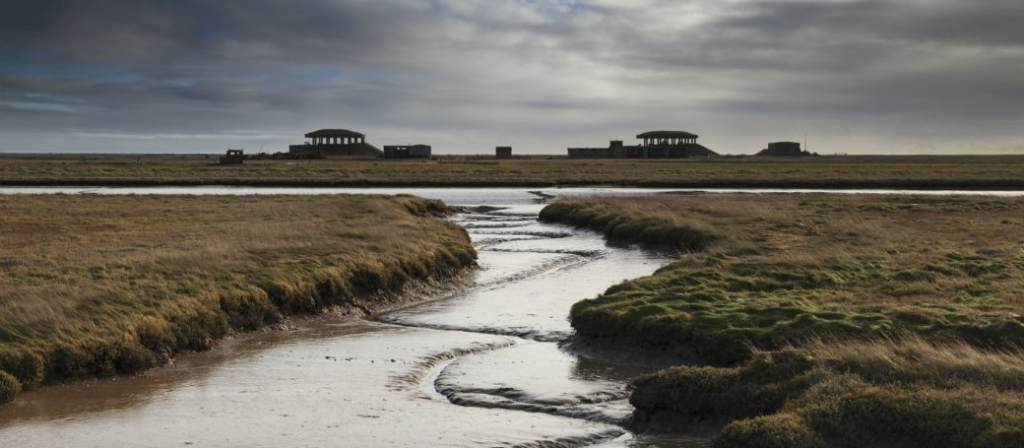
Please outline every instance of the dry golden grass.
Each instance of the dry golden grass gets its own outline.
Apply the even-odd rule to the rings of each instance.
[[[814,340],[797,347],[789,346],[781,352],[795,351],[821,365],[839,371],[848,373],[853,372],[873,383],[880,384],[891,383],[924,385],[929,387],[950,388],[969,386],[995,390],[1024,392],[1024,354],[1019,350],[983,350],[964,342],[932,343],[916,335],[902,339],[856,340],[842,342]],[[771,364],[773,352],[757,350],[753,356]]]
[[[445,212],[444,203],[409,197],[344,196],[340,197],[0,196],[0,337],[0,367],[30,387],[42,381],[138,371],[181,349],[207,349],[213,340],[231,330],[249,330],[274,322],[283,314],[310,313],[334,305],[373,309],[373,297],[398,291],[409,281],[435,278],[472,264],[475,254],[464,231],[451,223],[428,216]]]

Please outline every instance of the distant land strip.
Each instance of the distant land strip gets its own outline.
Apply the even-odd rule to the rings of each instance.
[[[123,187],[186,186],[318,187],[566,187],[601,186],[700,189],[724,188],[978,190],[1024,190],[1024,156],[869,156],[794,158],[772,157],[732,157],[701,160],[619,159],[579,159],[525,157],[498,160],[484,157],[438,157],[422,160],[351,159],[291,160],[258,157],[245,159],[243,165],[218,165],[216,157],[199,155],[46,155],[0,154],[0,186],[100,186]]]
[[[66,179],[0,179],[0,186],[19,187],[71,186],[120,187],[176,187],[199,186],[341,188],[395,187],[399,188],[430,187],[458,188],[463,187],[531,188],[536,187],[616,187],[641,188],[716,189],[898,189],[923,190],[968,190],[991,191],[1024,189],[1024,180],[1012,179],[965,179],[881,180],[874,181],[838,180],[804,181],[785,180],[649,181],[593,182],[583,181],[531,181],[498,180],[490,181],[435,180],[341,180],[261,179],[188,179],[166,180],[129,179],[113,180],[107,179],[70,178]]]

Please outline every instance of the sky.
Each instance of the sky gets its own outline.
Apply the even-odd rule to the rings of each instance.
[[[652,130],[682,130],[700,135],[700,143],[722,154],[752,154],[773,141],[807,141],[809,150],[825,154],[1024,154],[1024,0],[305,0],[0,0],[0,152],[57,152],[212,153],[234,148],[273,153],[304,141],[302,134],[325,127],[362,131],[372,145],[430,143],[436,154],[492,153],[495,146],[511,145],[518,154],[564,154],[567,147],[603,147],[613,138],[634,142],[636,134]]]

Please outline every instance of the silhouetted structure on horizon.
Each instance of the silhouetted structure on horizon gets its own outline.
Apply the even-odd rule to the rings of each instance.
[[[637,139],[643,140],[643,145],[624,145],[622,140],[612,140],[608,148],[568,148],[568,158],[644,158],[648,159],[667,158],[704,158],[718,156],[715,152],[697,143],[698,135],[681,131],[652,131],[637,135]]]
[[[244,151],[240,149],[228,149],[225,156],[220,156],[219,161],[219,165],[240,165],[244,164]]]
[[[361,133],[344,129],[322,129],[305,134],[305,138],[311,140],[301,145],[290,145],[289,154],[300,156],[345,157],[360,158],[373,158],[380,157],[384,154],[380,149],[365,142],[365,135]]]
[[[403,146],[385,145],[383,148],[383,157],[391,159],[418,158],[431,158],[432,147],[424,144],[412,144]]]
[[[754,156],[784,157],[789,157],[810,156],[814,154],[801,150],[801,145],[797,142],[776,142],[768,144],[768,148],[762,150]]]
[[[512,147],[508,146],[500,146],[496,148],[495,157],[498,159],[512,159]]]

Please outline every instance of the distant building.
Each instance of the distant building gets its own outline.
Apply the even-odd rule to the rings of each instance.
[[[799,142],[776,142],[774,143],[769,143],[767,148],[762,150],[755,155],[757,156],[790,157],[808,156],[812,154],[802,150]]]
[[[228,149],[225,156],[220,156],[219,163],[221,165],[240,165],[244,164],[244,151],[240,149]]]
[[[383,147],[383,158],[430,158],[432,150],[431,146],[422,144],[412,144],[414,145],[398,146],[389,146],[387,145]]]
[[[622,140],[613,140],[607,148],[568,148],[568,156],[572,158],[702,158],[718,156],[715,152],[697,143],[697,135],[681,131],[653,131],[640,134],[635,138],[643,141],[642,145],[626,146]]]
[[[357,158],[375,158],[383,155],[383,151],[365,142],[365,135],[361,133],[344,129],[323,129],[308,133],[304,137],[310,140],[300,145],[291,145],[289,150],[290,154],[300,156],[346,157]]]
[[[496,148],[496,159],[512,159],[512,147],[508,146],[500,146]]]

